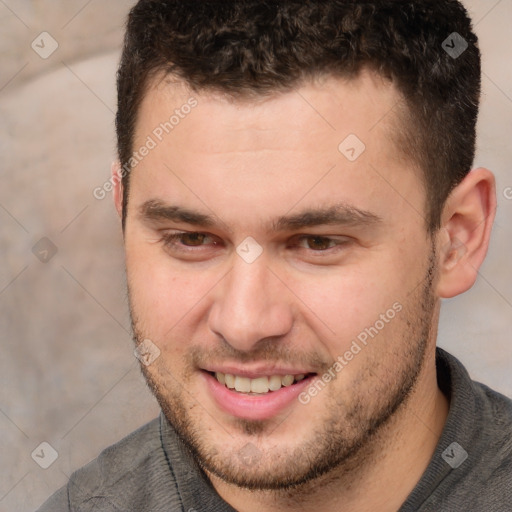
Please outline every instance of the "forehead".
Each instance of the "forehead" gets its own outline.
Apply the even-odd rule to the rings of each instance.
[[[192,203],[197,206],[214,205],[214,209],[234,218],[241,209],[252,208],[256,217],[259,208],[264,212],[293,208],[293,204],[307,199],[312,206],[330,206],[324,202],[335,199],[353,204],[356,197],[362,209],[370,210],[371,199],[384,194],[391,203],[398,191],[393,182],[400,180],[401,194],[408,194],[407,189],[422,187],[411,171],[412,165],[405,161],[396,141],[398,107],[402,99],[393,84],[366,70],[358,78],[346,79],[323,77],[286,92],[259,99],[233,99],[214,92],[192,92],[182,83],[159,79],[150,83],[140,107],[135,136],[134,149],[142,147],[152,138],[154,147],[132,173],[132,184],[144,191],[139,202],[155,199],[150,193],[160,193],[159,199]],[[230,197],[230,205],[222,200]],[[382,184],[387,180],[387,191]]]
[[[287,90],[266,96],[242,95],[234,97],[225,93],[205,90],[197,92],[191,91],[182,80],[159,76],[149,82],[139,110],[137,132],[147,132],[149,126],[168,120],[173,108],[179,110],[192,98],[196,99],[200,107],[194,113],[201,112],[202,118],[198,121],[195,134],[200,137],[205,131],[201,129],[206,117],[209,123],[225,129],[231,128],[231,139],[224,139],[225,144],[241,142],[236,136],[236,132],[254,130],[274,131],[281,130],[290,135],[298,135],[305,123],[314,133],[328,129],[342,133],[351,130],[369,138],[372,131],[378,137],[395,123],[403,99],[393,83],[368,69],[364,69],[354,78],[340,78],[328,75],[319,76]]]

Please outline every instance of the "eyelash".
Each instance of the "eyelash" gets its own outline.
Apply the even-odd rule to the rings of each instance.
[[[206,246],[204,244],[196,245],[188,245],[179,243],[185,235],[200,235],[209,238],[217,238],[204,232],[176,232],[165,234],[162,238],[163,245],[167,248],[172,249],[176,249],[179,251],[194,252]],[[317,254],[330,254],[334,251],[340,250],[340,248],[348,243],[348,239],[343,236],[341,240],[332,237],[320,235],[295,235],[291,240],[299,240],[299,241],[316,239],[328,242],[331,246],[326,249],[316,250],[299,246],[299,249],[307,250]],[[297,247],[299,244],[293,244],[291,245],[287,245],[287,248]],[[214,246],[218,245],[218,242],[214,240],[213,243]]]
[[[206,233],[198,232],[177,232],[173,233],[165,234],[162,239],[163,244],[167,247],[172,248],[176,247],[177,243],[176,242],[180,240],[183,236],[188,235],[202,235],[206,237],[212,237]],[[188,246],[184,244],[180,244],[180,248],[187,248],[184,250],[193,250],[198,247],[203,247],[203,245],[193,246]],[[217,242],[214,241],[213,245],[217,245]]]

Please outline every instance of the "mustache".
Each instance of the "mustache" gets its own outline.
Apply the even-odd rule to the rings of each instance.
[[[185,357],[188,364],[193,367],[204,367],[209,363],[227,361],[240,364],[270,362],[276,365],[290,365],[307,367],[310,371],[319,372],[325,371],[333,363],[321,357],[315,352],[299,352],[296,348],[292,349],[281,344],[281,342],[273,340],[264,340],[260,345],[250,352],[238,350],[225,342],[220,346],[210,349],[196,346],[190,348]]]
[[[283,365],[302,366],[308,368],[311,372],[322,373],[331,367],[335,360],[328,357],[321,357],[318,352],[297,350],[297,347],[291,347],[281,340],[273,337],[260,340],[252,351],[241,351],[230,345],[226,340],[221,339],[216,347],[210,348],[196,345],[189,348],[182,356],[183,363],[188,370],[195,368],[203,368],[214,362],[218,363],[227,361],[231,363],[240,364],[270,362],[275,366]],[[131,317],[132,337],[136,346],[143,342],[146,337],[143,333],[137,321],[136,314],[131,310]]]

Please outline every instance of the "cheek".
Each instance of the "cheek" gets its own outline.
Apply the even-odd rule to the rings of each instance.
[[[418,269],[414,270],[411,265],[395,254],[381,252],[363,263],[339,268],[322,276],[312,275],[295,279],[289,284],[298,299],[297,303],[301,309],[301,315],[311,330],[324,340],[332,356],[336,356],[348,349],[353,339],[378,322],[378,328],[382,324],[381,315],[385,315],[385,320],[394,319],[396,310],[401,308],[407,301],[407,297],[419,279]],[[385,322],[384,332],[391,333],[392,324],[397,322]]]
[[[211,291],[219,280],[219,271],[187,268],[172,261],[158,245],[142,247],[140,243],[136,248],[126,247],[126,267],[132,312],[144,335],[170,350],[189,343],[198,329],[204,328],[211,305]]]
[[[207,292],[208,286],[204,279],[198,279],[197,275],[174,268],[165,254],[160,248],[152,247],[146,250],[142,249],[132,250],[127,246],[126,255],[126,265],[132,310],[138,320],[157,337],[161,338],[170,336],[170,331],[183,326],[193,318],[202,307],[201,299]]]

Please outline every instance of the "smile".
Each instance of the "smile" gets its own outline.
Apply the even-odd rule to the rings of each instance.
[[[264,376],[252,379],[247,377],[216,372],[215,377],[219,383],[225,385],[226,388],[242,393],[265,394],[277,391],[283,387],[287,387],[303,380],[307,376],[303,374],[295,375],[286,375],[282,376],[278,375]]]
[[[230,416],[250,420],[267,420],[281,413],[287,408],[299,405],[298,396],[318,375],[312,373],[274,375],[266,375],[256,372],[249,376],[245,375],[237,375],[234,371],[227,373],[216,371],[208,371],[202,370],[201,375],[209,396],[219,409]]]

